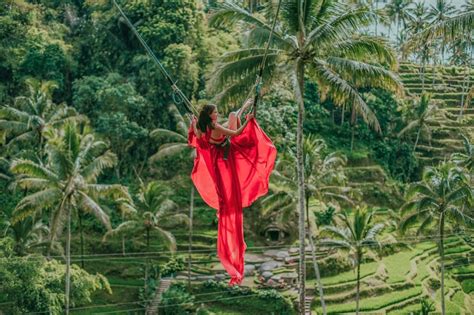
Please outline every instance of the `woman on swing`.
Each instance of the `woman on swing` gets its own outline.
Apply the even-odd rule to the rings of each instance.
[[[242,209],[249,206],[259,197],[267,193],[270,174],[273,168],[276,156],[276,149],[271,141],[260,127],[252,114],[248,114],[244,123],[241,123],[241,115],[254,102],[250,99],[245,102],[240,110],[229,115],[228,122],[221,125],[217,121],[218,115],[217,106],[210,104],[203,107],[199,114],[199,118],[193,117],[188,135],[188,143],[197,149],[191,178],[204,201],[211,207],[217,210],[218,226],[217,252],[222,264],[231,277],[229,285],[241,284],[244,274],[244,255],[246,247],[243,230],[243,216]]]

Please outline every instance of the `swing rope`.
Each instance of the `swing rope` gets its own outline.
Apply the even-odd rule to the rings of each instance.
[[[253,109],[252,109],[254,116],[256,116],[257,104],[260,97],[261,85],[262,85],[263,77],[263,72],[265,68],[270,44],[275,28],[281,6],[281,0],[279,0],[276,12],[269,35],[266,45],[263,58],[261,63],[259,67],[257,78],[255,85],[255,94],[253,104]]]
[[[178,105],[184,103],[186,110],[191,114],[197,115],[197,111],[189,100],[173,80],[169,74],[159,60],[134,26],[123,11],[116,1],[117,0],[112,0],[112,1],[126,22],[129,27],[145,49],[149,55],[159,67],[160,70],[171,86],[173,90],[173,101]]]
[[[184,103],[186,109],[190,114],[199,115],[196,109],[186,96],[173,80],[159,60],[128,18],[119,5],[115,0],[111,0],[116,7],[127,24],[149,55],[158,66],[163,75],[167,80],[173,89],[173,93],[172,97],[174,102],[178,105]],[[262,61],[260,64],[255,85],[255,92],[252,111],[255,117],[256,115],[257,105],[260,97],[261,87],[263,79],[263,72],[265,68],[270,45],[276,25],[281,6],[281,0],[279,0],[276,13],[272,25],[266,45]]]

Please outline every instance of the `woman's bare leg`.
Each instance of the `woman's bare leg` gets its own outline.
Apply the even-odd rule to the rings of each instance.
[[[231,112],[229,115],[228,122],[228,128],[232,130],[236,130],[240,127],[241,123],[239,116],[238,118],[235,112]]]

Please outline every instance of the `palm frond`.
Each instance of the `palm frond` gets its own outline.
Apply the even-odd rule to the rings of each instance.
[[[341,106],[347,102],[354,106],[357,113],[361,115],[365,122],[370,126],[374,128],[376,132],[381,132],[380,125],[375,115],[362,98],[355,87],[351,86],[351,84],[345,80],[337,73],[333,70],[330,67],[325,61],[316,58],[313,65],[314,71],[314,75],[322,87],[330,89],[328,93],[334,102],[334,103]]]
[[[418,182],[416,183],[412,183],[407,190],[406,195],[407,199],[412,199],[415,195],[434,196],[435,196],[435,194],[431,187],[422,182]]]
[[[341,228],[336,226],[325,226],[321,228],[321,235],[324,236],[331,236],[339,238],[343,240],[348,241],[350,232],[345,228]]]
[[[80,197],[81,195],[80,202],[80,206],[83,210],[92,214],[108,229],[106,230],[111,230],[111,226],[110,219],[107,213],[99,206],[95,200],[94,200],[89,196],[83,192],[79,190]]]
[[[81,173],[88,182],[93,182],[97,180],[98,176],[102,174],[105,169],[110,168],[116,165],[118,160],[116,155],[111,151],[109,150],[92,160],[91,162],[85,165]]]
[[[13,214],[12,225],[32,215],[41,210],[50,208],[57,204],[58,199],[62,196],[62,192],[56,188],[50,188],[48,189],[42,190],[31,194],[23,198],[17,205]]]
[[[189,217],[185,214],[179,213],[175,213],[177,214],[174,214],[163,217],[163,220],[162,225],[168,227],[174,227],[183,225],[188,226],[190,225],[190,221]]]
[[[335,17],[330,20],[320,24],[319,26],[310,31],[307,37],[307,46],[313,45],[317,46],[322,45],[322,46],[331,45],[338,42],[343,41],[354,31],[366,26],[370,23],[375,20],[375,15],[365,8],[361,7],[354,10],[350,9],[346,10],[344,14],[335,14]]]
[[[396,55],[394,51],[389,47],[387,41],[378,37],[362,36],[358,36],[358,37],[347,39],[336,43],[333,50],[334,54],[332,55],[357,60],[369,60],[366,58],[375,58],[370,61],[389,65],[391,69],[394,69],[397,64]]]
[[[178,205],[173,201],[169,199],[165,199],[165,200],[161,202],[158,206],[158,209],[152,209],[152,210],[156,211],[157,218],[158,217],[162,217],[166,215],[167,214],[169,215],[172,210],[174,210],[178,209]]]
[[[17,109],[13,107],[1,105],[0,108],[0,118],[5,119],[10,121],[15,120],[19,122],[24,122],[25,124],[29,120],[31,115],[28,113]]]
[[[158,128],[151,131],[150,136],[151,137],[156,140],[165,140],[168,142],[187,142],[187,138],[183,135],[182,134],[166,129]]]
[[[192,152],[190,151],[193,150],[189,147],[187,143],[169,143],[162,145],[158,150],[158,152],[153,155],[149,158],[149,162],[153,163],[168,157],[172,157],[181,154],[186,151]]]
[[[123,236],[127,235],[128,236],[136,235],[144,231],[144,227],[137,222],[139,221],[130,220],[132,221],[127,221],[122,223],[114,229],[107,231],[103,237],[102,241],[106,241],[109,238],[114,238]]]
[[[28,125],[22,122],[14,121],[12,121],[0,119],[0,130],[2,130],[8,135],[16,135],[20,133],[23,133],[30,130],[30,128],[28,128]]]
[[[422,32],[421,36],[442,36],[449,40],[454,39],[461,34],[466,33],[470,31],[474,28],[474,11],[468,11],[447,19],[447,20],[434,24],[430,27]]]
[[[379,233],[383,230],[385,226],[383,223],[378,223],[380,224],[375,224],[374,226],[370,228],[366,234],[366,235],[365,239],[370,240],[374,240]]]
[[[255,27],[249,32],[248,39],[249,45],[254,45],[262,47],[267,44],[269,37],[270,33],[269,29],[259,27]],[[277,36],[277,37],[272,36],[270,43],[270,47],[275,47],[279,49],[290,49],[294,48],[294,45],[291,45],[291,40],[282,38]],[[258,49],[263,53],[264,53],[264,49]]]
[[[400,131],[397,135],[397,137],[401,137],[406,134],[412,131],[414,128],[419,127],[419,120],[415,120],[413,121],[412,121]]]
[[[400,80],[393,72],[386,70],[382,67],[370,64],[364,62],[337,57],[328,57],[326,60],[333,70],[341,76],[342,78],[358,87],[379,87],[391,91],[401,93],[403,85]]]
[[[219,89],[219,87],[226,86],[240,80],[244,77],[251,76],[254,78],[250,84],[254,84],[258,69],[264,58],[264,53],[259,54],[254,54],[243,57],[237,60],[219,63],[211,76],[209,83],[211,91],[215,91]],[[270,49],[267,55],[265,72],[270,72],[276,65],[280,52],[274,49]]]
[[[419,213],[415,212],[412,212],[407,215],[408,216],[403,217],[400,223],[399,227],[400,229],[403,233],[406,232],[408,228],[414,225],[418,222],[419,218]]]
[[[15,174],[26,175],[47,180],[52,181],[50,182],[55,182],[59,180],[56,174],[51,171],[45,167],[34,162],[29,160],[19,159],[14,159],[11,164],[10,171]]]
[[[51,183],[49,180],[40,178],[36,178],[22,177],[17,180],[17,182],[18,186],[24,189],[30,189],[35,190],[44,189],[51,185]]]
[[[330,248],[334,248],[333,247],[340,249],[351,250],[352,248],[351,244],[345,240],[331,239],[323,238],[325,239],[320,240],[319,245],[322,246]]]
[[[169,247],[168,248],[171,252],[175,252],[176,250],[176,240],[172,233],[161,228],[157,226],[156,225],[153,229],[157,231],[159,236],[164,242],[165,246]]]
[[[271,25],[253,15],[249,12],[238,6],[230,2],[227,1],[221,5],[219,10],[218,10],[211,15],[209,19],[209,24],[214,27],[220,27],[225,26],[229,27],[234,25],[238,23],[244,22],[269,31],[271,30]],[[285,39],[281,33],[280,33],[277,28],[274,32],[273,37],[277,40],[281,42],[287,41],[291,46],[291,41]]]
[[[107,185],[105,184],[87,184],[84,189],[84,193],[88,195],[90,194],[94,196],[106,197],[114,199],[119,199],[126,200],[131,202],[131,197],[128,191],[128,187],[118,184]]]

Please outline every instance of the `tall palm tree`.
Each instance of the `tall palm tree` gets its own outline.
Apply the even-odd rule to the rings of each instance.
[[[455,224],[465,224],[474,225],[474,218],[471,214],[474,200],[474,196],[469,177],[462,167],[458,166],[451,162],[445,162],[436,167],[431,167],[425,168],[421,181],[411,185],[407,192],[407,201],[401,209],[404,218],[401,227],[404,232],[413,225],[417,226],[418,233],[426,233],[439,239],[438,245],[440,257],[441,273],[441,306],[442,314],[445,314],[445,304],[444,281],[445,276],[444,259],[444,239],[446,226],[449,221]]]
[[[431,20],[431,24],[436,24],[443,23],[456,12],[455,6],[451,4],[448,0],[436,0],[436,2],[434,5],[430,5],[427,16],[428,19]],[[442,39],[441,46],[441,62],[444,62],[446,41]]]
[[[434,123],[439,122],[440,116],[444,118],[444,111],[431,101],[431,96],[425,93],[417,100],[413,100],[410,102],[417,102],[416,106],[413,111],[412,118],[404,128],[398,133],[398,137],[401,137],[415,130],[416,130],[416,137],[413,149],[415,151],[419,141],[421,133],[423,132],[430,142],[431,141],[432,129],[431,124]]]
[[[464,113],[464,109],[471,104],[466,102],[467,97],[467,93],[471,85],[472,57],[473,57],[474,47],[473,31],[471,29],[470,31],[458,37],[451,41],[450,45],[452,52],[449,60],[451,64],[465,67],[464,68],[464,77],[462,81],[461,88],[461,99],[460,110],[459,114],[458,119],[462,118]]]
[[[425,2],[417,2],[414,7],[408,8],[408,16],[407,31],[412,35],[417,34],[422,31],[426,28],[428,24],[427,15],[427,7],[425,6]],[[419,43],[411,48],[417,56],[421,65],[422,94],[424,93],[426,64],[431,57],[433,53],[433,51],[429,41],[424,37],[423,40],[417,42]],[[407,47],[402,47],[403,50],[407,50]]]
[[[470,74],[473,63],[474,45],[474,37],[473,26],[467,32],[463,32],[459,40],[464,43],[466,52],[465,61],[464,59],[465,70],[466,74],[464,80],[465,84],[463,84],[463,91],[466,95],[462,95],[460,116],[462,119],[463,111],[469,104],[467,101],[469,91],[471,87],[471,76]],[[474,12],[474,0],[467,0],[461,7],[461,12]]]
[[[352,203],[347,195],[350,190],[346,185],[347,179],[344,173],[344,167],[347,161],[345,156],[336,152],[326,154],[327,147],[324,140],[309,136],[304,139],[303,147],[305,182],[305,199],[308,238],[312,252],[313,266],[315,271],[322,308],[324,314],[326,312],[322,285],[320,278],[319,268],[316,259],[316,248],[313,238],[317,229],[315,221],[314,213],[309,211],[309,203],[312,198],[325,203],[342,201]],[[295,164],[295,158],[294,154],[281,155],[277,163],[271,178],[270,190],[273,192],[262,200],[263,207],[263,214],[271,212],[281,212],[280,217],[285,221],[296,209],[298,197],[296,183],[297,175]]]
[[[286,81],[290,79],[298,109],[296,146],[298,190],[300,257],[298,273],[300,277],[299,292],[299,300],[300,312],[304,312],[305,278],[305,217],[304,170],[303,157],[304,86],[305,76],[317,82],[322,98],[331,98],[338,107],[347,104],[352,105],[367,123],[379,132],[380,127],[375,115],[358,92],[358,88],[371,86],[395,90],[400,89],[401,83],[395,74],[380,65],[383,64],[390,68],[396,67],[396,59],[394,53],[382,39],[358,34],[361,30],[375,20],[375,15],[365,6],[352,7],[339,0],[334,1],[312,0],[304,1],[282,0],[281,11],[272,39],[263,77],[265,86],[270,84],[270,79]],[[215,100],[220,103],[228,103],[232,101],[245,99],[255,80],[258,65],[263,61],[266,41],[271,29],[269,21],[273,19],[276,11],[274,2],[268,2],[264,19],[253,15],[230,2],[226,2],[211,16],[210,21],[213,26],[230,25],[241,22],[252,26],[248,40],[251,46],[227,53],[220,60],[209,84],[216,91],[221,89]]]
[[[414,7],[411,7],[407,8],[407,16],[408,24],[407,22],[408,30],[411,32],[415,34],[422,31],[426,26],[427,24],[427,16],[428,12],[426,7],[425,2],[419,2],[414,4]]]
[[[188,142],[187,136],[188,130],[185,117],[181,114],[175,104],[171,104],[168,109],[175,122],[176,131],[173,131],[165,129],[155,129],[150,134],[151,137],[156,140],[160,140],[165,142],[150,159],[150,162],[158,161],[164,158],[169,157],[188,156],[190,164],[194,160],[195,154],[195,150],[188,145],[187,140]],[[188,286],[191,286],[191,260],[193,233],[193,217],[195,188],[191,182],[191,184],[189,215],[189,230],[188,263]]]
[[[434,22],[426,29],[412,37],[408,45],[413,47],[419,45],[420,41],[425,42],[430,42],[434,44],[436,40],[441,39],[443,45],[465,36],[465,34],[471,34],[474,27],[474,7],[470,3],[466,3],[461,13],[459,12],[452,16],[444,16],[445,14],[437,16],[439,21]],[[449,10],[442,10],[442,12],[449,11],[449,15],[454,14],[451,7]],[[431,13],[435,13],[440,10],[435,8]],[[433,65],[435,63],[436,56],[433,54]],[[434,73],[435,67],[433,66],[433,85],[434,83]],[[444,8],[444,4],[439,6]]]
[[[463,10],[452,16],[444,18],[440,21],[431,24],[431,26],[426,29],[417,36],[412,39],[412,44],[416,44],[420,37],[424,36],[432,38],[441,37],[446,41],[450,41],[455,39],[469,32],[471,32],[474,27],[474,6],[471,5],[472,1],[465,4],[462,8]]]
[[[100,222],[110,229],[110,218],[100,205],[100,199],[130,198],[127,189],[120,185],[97,184],[98,177],[105,169],[113,166],[116,162],[116,157],[111,151],[107,150],[107,145],[101,141],[96,141],[93,134],[81,134],[74,123],[68,122],[63,129],[49,131],[46,147],[47,157],[47,164],[37,163],[29,160],[15,159],[11,164],[11,172],[17,175],[17,183],[19,187],[26,189],[31,192],[17,204],[12,222],[14,224],[32,215],[46,211],[50,211],[50,239],[51,245],[61,233],[65,222],[67,227],[66,254],[66,276],[65,313],[69,314],[70,277],[71,212],[75,210],[93,214]]]
[[[430,5],[427,16],[428,19],[432,25],[436,25],[442,23],[455,13],[456,9],[451,3],[446,0],[436,0],[435,5]],[[444,57],[446,46],[446,41],[443,37],[440,44],[441,48],[441,64],[445,62]],[[435,76],[436,54],[433,54],[433,87],[435,80]]]
[[[383,223],[373,223],[373,218],[376,211],[358,208],[352,213],[345,211],[337,215],[341,223],[341,226],[328,226],[323,228],[323,235],[329,236],[320,243],[330,246],[336,246],[344,250],[349,252],[357,271],[356,298],[356,314],[359,314],[360,286],[360,266],[365,252],[374,250],[381,247],[381,243],[377,239],[384,227]]]
[[[474,170],[474,145],[466,135],[462,134],[460,135],[463,139],[464,148],[464,152],[457,152],[452,154],[451,156],[451,160],[458,165],[465,168],[466,169],[472,174]]]
[[[86,119],[84,116],[78,115],[74,108],[66,106],[65,104],[57,105],[52,102],[52,93],[57,86],[53,81],[45,81],[41,82],[34,79],[27,79],[28,95],[16,98],[13,106],[2,105],[0,108],[0,130],[7,139],[7,146],[22,141],[30,142],[35,144],[40,159],[44,158],[44,152],[45,138],[44,133],[50,127],[58,127],[70,120],[83,121]]]
[[[405,27],[406,22],[409,18],[409,8],[413,1],[411,0],[392,0],[386,5],[385,9],[389,18],[391,24],[396,23],[397,36],[400,32],[400,26],[403,24]],[[389,28],[390,31],[390,25]]]
[[[36,221],[31,217],[29,217],[24,220],[17,222],[13,224],[7,220],[4,223],[5,227],[2,236],[11,236],[14,242],[14,246],[13,249],[18,256],[23,256],[32,252],[36,248],[49,246],[48,235],[49,237],[49,228],[40,220]]]
[[[164,142],[164,144],[160,146],[158,150],[154,155],[150,157],[149,162],[153,163],[166,157],[175,156],[183,154],[188,156],[191,162],[194,157],[194,150],[187,144],[188,125],[184,116],[179,111],[175,104],[171,104],[167,109],[174,120],[176,131],[160,128],[155,129],[149,134],[153,139],[159,141]]]
[[[165,246],[173,253],[176,249],[176,241],[174,236],[171,231],[166,229],[183,223],[189,224],[188,218],[185,214],[176,213],[177,205],[169,198],[172,194],[170,187],[161,182],[149,182],[151,183],[141,185],[137,203],[135,204],[129,202],[128,206],[133,209],[133,216],[127,221],[123,222],[114,229],[107,232],[102,240],[106,241],[110,237],[120,237],[125,235],[128,237],[138,236],[140,237],[145,236],[146,252],[150,252],[150,240],[151,232],[155,232],[159,238],[163,241]],[[148,257],[145,267],[145,292],[147,291],[148,279]]]

